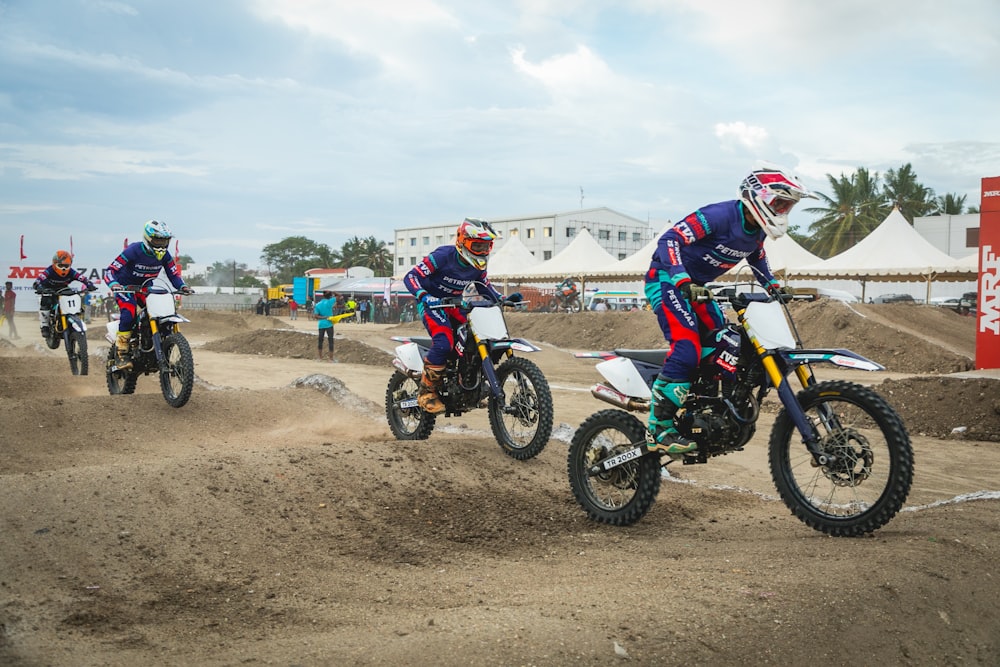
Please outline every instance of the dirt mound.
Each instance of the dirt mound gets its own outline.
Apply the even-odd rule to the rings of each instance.
[[[875,388],[899,413],[911,434],[922,435],[940,438],[958,438],[1000,442],[1000,381],[992,379],[969,379],[946,377],[915,377],[901,380],[887,380]]]
[[[211,351],[302,359],[314,359],[317,354],[317,337],[315,333],[284,329],[266,329],[257,331],[247,331],[218,340],[207,343],[200,348]],[[334,351],[334,358],[336,362],[370,365],[387,367],[391,362],[391,355],[361,342],[338,336],[335,340]]]

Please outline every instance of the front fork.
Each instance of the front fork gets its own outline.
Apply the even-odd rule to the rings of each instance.
[[[806,415],[798,401],[791,385],[781,371],[773,353],[768,353],[754,341],[762,360],[764,369],[772,383],[777,389],[778,396],[801,436],[804,444],[818,465],[829,465],[833,458],[820,447],[821,435],[814,424]],[[803,388],[807,388],[815,384],[816,380],[811,368],[807,363],[795,367],[794,372]],[[837,430],[836,415],[828,408],[821,406],[820,416],[829,431]]]

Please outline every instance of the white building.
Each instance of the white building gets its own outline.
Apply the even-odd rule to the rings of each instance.
[[[980,214],[945,215],[921,217],[914,218],[913,227],[918,233],[935,247],[952,257],[958,259],[964,258],[977,252],[979,247]]]
[[[502,240],[516,236],[533,255],[543,261],[550,259],[569,244],[581,229],[586,228],[602,247],[617,259],[622,259],[636,252],[652,239],[654,232],[647,222],[602,207],[566,212],[507,218],[488,219]],[[454,242],[455,231],[461,219],[444,224],[396,229],[394,235],[395,275],[400,276],[437,247]]]

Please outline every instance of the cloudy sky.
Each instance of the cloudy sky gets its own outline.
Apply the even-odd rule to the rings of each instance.
[[[502,217],[574,210],[583,207],[604,206],[655,223],[681,217],[701,204],[733,198],[738,182],[757,158],[787,165],[811,187],[828,192],[826,176],[864,167],[882,172],[910,161],[922,182],[939,192],[966,194],[977,205],[981,177],[1000,175],[1000,85],[1000,4],[994,0],[839,0],[835,2],[694,0],[0,0],[0,260],[17,259],[19,235],[25,234],[26,264],[43,263],[72,236],[79,262],[107,264],[149,217],[169,222],[182,252],[201,264],[235,259],[256,268],[263,246],[297,234],[337,248],[353,235],[391,241],[393,228],[456,222],[465,216]],[[806,228],[813,217],[797,209],[791,222]]]

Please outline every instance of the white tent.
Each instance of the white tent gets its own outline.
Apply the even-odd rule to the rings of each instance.
[[[808,251],[788,235],[784,235],[775,240],[768,237],[764,243],[765,252],[772,272],[777,276],[789,277],[798,274],[799,267],[813,265],[822,262],[821,258]],[[747,262],[742,259],[737,265],[725,273],[720,279],[724,281],[733,280],[738,277],[742,280],[755,280],[746,268]]]
[[[593,276],[599,269],[617,261],[593,237],[585,227],[577,234],[569,245],[552,258],[534,266],[499,274],[494,269],[490,270],[491,279],[499,278],[532,280],[537,279],[561,279],[568,276],[574,276],[582,278]]]
[[[862,299],[866,281],[903,282],[923,281],[927,283],[927,298],[930,299],[930,286],[932,281],[962,281],[975,280],[976,269],[969,264],[953,258],[936,248],[915,231],[895,207],[880,225],[861,241],[852,247],[824,261],[799,267],[794,270],[795,278],[848,279],[859,280],[862,284]]]
[[[541,260],[531,253],[517,235],[510,237],[491,253],[488,263],[488,272],[491,277],[502,277],[539,264]]]

